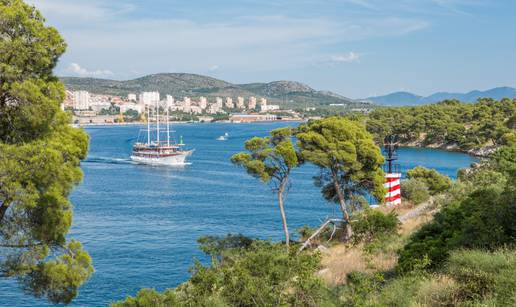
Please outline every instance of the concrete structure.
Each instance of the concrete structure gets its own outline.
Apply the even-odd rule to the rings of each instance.
[[[218,104],[214,103],[215,104],[210,104],[208,108],[207,112],[211,114],[216,114],[221,112],[222,110],[222,109]]]
[[[145,105],[155,104],[155,103],[160,101],[160,96],[159,92],[141,92],[139,96],[139,103]]]
[[[136,102],[137,100],[137,95],[133,93],[129,93],[131,94],[128,94],[127,99],[128,101],[132,101]]]
[[[198,106],[190,106],[190,112],[188,113],[200,114],[202,113],[202,109]]]
[[[250,122],[269,121],[273,121],[277,120],[277,116],[276,115],[266,114],[232,114],[229,118],[231,122],[244,123]]]
[[[208,102],[206,97],[201,96],[199,99],[199,103],[198,104],[200,108],[204,110],[205,109],[207,108]]]
[[[244,98],[242,97],[237,97],[237,99],[236,108],[241,109],[245,109]]]
[[[267,105],[267,99],[266,99],[262,97],[260,100],[260,106],[264,106]]]
[[[90,106],[90,96],[89,92],[85,91],[76,91],[74,92],[73,93],[73,108],[76,110],[88,110]]]
[[[100,102],[93,104],[94,103],[90,104],[91,111],[92,110],[96,112],[100,112],[103,108],[104,109],[108,110],[111,106],[111,103],[109,102]]]
[[[173,96],[169,95],[166,95],[166,102],[168,106],[169,106],[173,105],[175,101]]]
[[[223,99],[220,97],[216,97],[216,103],[219,108],[223,108]]]
[[[185,96],[183,99],[182,105],[185,107],[190,107],[191,105],[191,100],[190,98]]]
[[[124,113],[128,111],[128,110],[132,110],[136,111],[141,114],[142,113],[144,112],[145,108],[145,106],[141,104],[130,103],[127,103],[119,105],[121,113]]]
[[[225,104],[226,108],[233,109],[234,107],[233,101],[231,97],[226,97],[226,101]]]
[[[253,109],[255,109],[257,104],[257,100],[256,97],[252,96],[253,97],[249,97],[248,106],[248,108],[252,110]]]
[[[263,112],[278,110],[280,109],[279,105],[268,105],[264,104],[266,105],[260,105],[260,111]]]

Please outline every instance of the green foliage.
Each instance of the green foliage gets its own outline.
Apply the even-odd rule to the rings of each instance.
[[[401,182],[401,196],[410,201],[415,205],[417,205],[428,200],[430,196],[428,188],[425,182],[419,179],[409,179]]]
[[[64,52],[66,45],[55,29],[44,25],[44,20],[40,13],[32,7],[19,0],[1,0],[0,5],[0,101],[0,177],[0,248],[3,256],[0,265],[3,276],[19,278],[25,290],[37,296],[45,296],[55,303],[61,302],[68,303],[76,295],[78,287],[88,279],[93,271],[90,258],[77,241],[66,243],[66,236],[72,223],[72,208],[67,198],[71,190],[83,177],[78,165],[87,153],[88,139],[85,132],[69,127],[70,119],[59,107],[65,96],[63,85],[51,74],[60,55]]]
[[[87,252],[85,252],[79,242],[72,240],[64,250],[64,254],[60,255],[56,259],[43,263],[38,264],[37,268],[26,275],[20,278],[24,285],[25,290],[39,297],[47,296],[51,302],[69,304],[78,293],[78,289],[84,281],[88,279],[93,272],[91,264],[91,259]]]
[[[339,296],[342,306],[372,306],[370,295],[380,290],[386,280],[382,274],[370,274],[359,272],[353,272],[347,275],[347,285],[343,288],[339,294]]]
[[[224,253],[229,251],[230,252],[238,251],[241,249],[248,249],[254,240],[240,234],[235,235],[229,234],[223,238],[216,236],[208,236],[200,237],[198,241],[201,250],[206,254],[211,256],[213,261],[221,262],[224,257]]]
[[[279,306],[326,306],[331,295],[329,291],[315,275],[320,260],[318,255],[306,252],[298,254],[294,252],[286,253],[282,246],[265,241],[255,241],[251,244],[235,248],[231,247],[223,252],[226,256],[224,261],[220,263],[213,263],[211,267],[205,267],[198,263],[193,267],[191,280],[174,289],[169,289],[161,295],[152,290],[142,290],[136,298],[130,298],[111,306]],[[171,303],[164,302],[167,295],[171,299]],[[220,242],[224,242],[228,238],[220,238]]]
[[[101,109],[99,113],[101,115],[119,115],[120,113],[120,107],[117,106],[113,103],[111,103],[110,107],[107,109]]]
[[[450,178],[446,176],[441,174],[433,169],[429,169],[419,166],[407,171],[407,178],[412,179],[416,179],[424,182],[427,187],[430,194],[433,195],[446,191],[450,187],[452,182]]]
[[[297,166],[299,162],[296,151],[291,139],[291,128],[281,128],[271,131],[271,136],[263,138],[255,137],[245,142],[245,147],[248,152],[237,153],[230,158],[232,162],[245,168],[249,174],[265,182],[269,182],[272,178],[280,183],[288,176],[291,169]]]
[[[452,253],[445,267],[445,272],[456,280],[460,285],[460,295],[463,300],[473,300],[482,301],[487,299],[492,302],[496,306],[512,306],[516,305],[516,255],[515,251],[502,250],[492,253],[476,250],[471,251],[460,251]]]
[[[399,136],[402,144],[409,144],[423,146],[431,145],[443,147],[451,146],[463,151],[482,148],[487,145],[505,145],[510,137],[508,133],[514,132],[513,118],[516,111],[516,99],[504,99],[497,101],[490,99],[480,99],[477,103],[467,104],[456,101],[444,101],[440,103],[413,107],[387,108],[378,108],[371,113],[367,120],[367,130],[374,134],[377,142],[381,143],[386,136],[393,134]]]
[[[386,214],[378,210],[367,208],[355,216],[351,224],[354,232],[354,239],[356,243],[361,242],[369,243],[382,238],[387,238],[397,233],[398,228],[400,224],[396,213],[392,212]]]
[[[383,199],[385,192],[383,185],[384,176],[381,166],[384,160],[379,148],[375,144],[372,137],[359,122],[337,117],[330,117],[300,126],[296,135],[298,139],[302,157],[306,160],[320,167],[321,173],[316,178],[316,185],[321,186],[322,194],[327,200],[339,202],[345,217],[349,208],[345,208],[345,197],[350,201],[353,195],[364,195],[371,194],[379,200]]]
[[[348,275],[348,283],[340,292],[340,299],[344,306],[513,306],[516,302],[516,281],[515,277],[516,263],[516,252],[512,250],[501,250],[493,252],[488,252],[480,250],[459,250],[451,253],[449,259],[438,272],[430,274],[420,272],[386,279],[380,274],[370,274],[355,272]]]
[[[428,268],[435,268],[445,261],[451,250],[461,248],[480,248],[493,249],[505,245],[513,245],[516,241],[516,229],[513,222],[516,217],[516,193],[514,193],[512,185],[509,184],[503,189],[490,186],[474,190],[470,195],[443,208],[435,216],[433,221],[423,227],[413,235],[410,241],[400,253],[398,270],[402,272],[411,271],[417,262],[427,256],[431,262]]]

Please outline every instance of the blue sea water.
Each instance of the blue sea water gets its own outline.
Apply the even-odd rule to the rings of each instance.
[[[69,236],[81,241],[92,257],[96,271],[73,302],[73,306],[103,306],[137,293],[140,288],[149,287],[161,290],[178,285],[189,277],[189,269],[195,258],[208,261],[198,249],[196,240],[199,236],[238,233],[260,238],[276,240],[282,239],[282,226],[275,198],[268,188],[229,162],[230,155],[241,150],[245,140],[253,136],[265,136],[271,129],[296,123],[219,124],[182,124],[174,126],[177,136],[182,135],[184,140],[196,152],[190,159],[191,164],[178,168],[153,167],[133,164],[128,158],[139,129],[135,126],[90,127],[86,129],[91,138],[89,155],[82,165],[84,180],[74,191],[71,197],[74,207],[74,222]],[[287,196],[286,204],[287,216],[291,233],[305,224],[315,226],[327,217],[338,213],[334,207],[323,200],[318,189],[314,187],[312,177],[318,172],[314,166],[306,165],[295,171],[292,177],[292,186]],[[399,161],[402,171],[420,165],[435,169],[454,178],[459,168],[466,167],[477,160],[467,155],[437,150],[402,148],[399,152]],[[14,280],[0,279],[0,306],[46,306],[48,302],[25,294]],[[216,138],[226,132],[230,133],[228,141],[217,141]]]

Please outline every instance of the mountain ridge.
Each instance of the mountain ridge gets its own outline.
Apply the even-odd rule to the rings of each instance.
[[[144,91],[159,91],[161,95],[171,95],[179,99],[185,96],[197,97],[204,96],[209,98],[218,97],[235,97],[239,96],[246,97],[254,96],[267,98],[270,102],[289,107],[297,107],[309,105],[319,105],[342,104],[352,107],[368,106],[368,103],[360,102],[329,91],[319,91],[301,82],[283,80],[264,83],[259,82],[243,84],[236,84],[212,77],[197,74],[183,73],[160,73],[143,76],[135,79],[121,81],[96,78],[70,77],[59,77],[68,90],[86,90],[93,93],[125,96],[130,93],[138,93]]]
[[[387,106],[404,106],[434,103],[444,100],[456,99],[462,102],[473,102],[481,98],[492,98],[498,100],[505,98],[516,98],[516,88],[504,86],[488,89],[483,91],[479,90],[473,90],[465,93],[447,92],[440,92],[434,93],[428,96],[422,96],[408,92],[401,91],[399,92],[394,92],[386,95],[369,97],[364,100],[377,104]]]

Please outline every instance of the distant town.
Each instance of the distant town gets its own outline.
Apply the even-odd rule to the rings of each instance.
[[[83,90],[77,91],[67,91],[65,100],[62,106],[63,110],[73,113],[73,122],[78,125],[124,123],[141,122],[148,112],[152,112],[157,107],[164,111],[168,108],[171,120],[180,121],[191,121],[210,122],[214,121],[245,122],[271,121],[282,120],[302,120],[300,114],[290,109],[282,110],[279,105],[268,104],[266,98],[260,97],[217,97],[212,101],[205,97],[184,97],[179,100],[169,94],[163,98],[158,91],[135,93],[129,94],[125,97],[92,93]]]

